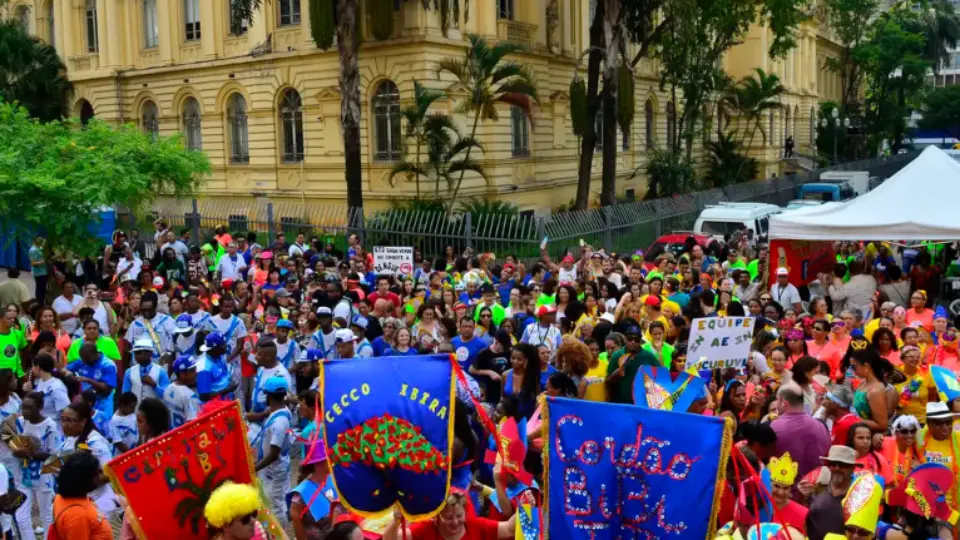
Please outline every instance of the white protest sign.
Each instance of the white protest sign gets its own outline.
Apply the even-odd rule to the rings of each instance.
[[[745,369],[750,352],[755,322],[754,317],[710,317],[693,319],[687,348],[688,365],[702,373],[715,369],[731,368]]]
[[[389,274],[412,275],[414,262],[414,252],[413,247],[387,247],[375,246],[373,249],[373,259],[374,265],[373,272],[377,274]]]

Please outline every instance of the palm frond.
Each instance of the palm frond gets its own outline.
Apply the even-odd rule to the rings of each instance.
[[[447,155],[448,159],[459,154],[469,148],[476,148],[485,154],[485,146],[479,141],[470,137],[463,137],[456,141],[449,149]]]
[[[436,72],[438,76],[444,72],[447,72],[453,75],[461,84],[467,84],[470,71],[466,60],[452,57],[448,57],[442,59],[437,62],[437,67]]]

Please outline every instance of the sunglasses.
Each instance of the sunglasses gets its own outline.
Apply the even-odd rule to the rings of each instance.
[[[843,328],[847,325],[845,321],[835,321],[831,324],[833,328]]]
[[[238,519],[239,523],[244,526],[248,525],[258,517],[258,511],[255,511],[239,518]]]
[[[636,336],[630,335],[632,336],[626,336],[625,339],[626,342],[641,342],[642,338],[640,336]]]
[[[904,429],[900,429],[896,432],[900,434],[912,435],[916,434],[917,430],[916,428],[906,428]]]

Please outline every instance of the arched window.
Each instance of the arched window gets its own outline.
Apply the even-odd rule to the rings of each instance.
[[[675,143],[676,133],[676,113],[674,104],[671,100],[666,106],[667,136],[667,147],[668,149],[672,148]]]
[[[300,0],[279,0],[279,26],[294,25],[300,24],[301,20],[301,5]]]
[[[28,32],[30,28],[30,11],[29,7],[23,5],[19,5],[15,10],[15,16],[18,21],[23,27]]]
[[[400,159],[401,136],[400,129],[400,103],[399,92],[396,85],[391,81],[383,81],[377,88],[372,103],[374,123],[375,161],[395,161]]]
[[[81,100],[79,107],[79,116],[82,127],[88,125],[90,121],[95,115],[94,110],[92,106],[89,102],[85,100]]]
[[[302,116],[303,112],[301,99],[298,93],[292,89],[287,89],[281,98],[280,107],[281,137],[283,152],[282,160],[286,163],[297,163],[302,161],[304,156],[303,125]]]
[[[98,30],[97,11],[96,0],[86,0],[85,5],[85,34],[87,50],[88,53],[94,53],[98,52]]]
[[[516,106],[511,106],[511,145],[513,157],[526,157],[530,155],[529,140],[529,129],[527,116],[524,110]]]
[[[229,127],[231,156],[229,162],[237,164],[244,164],[249,162],[248,136],[247,117],[247,108],[245,100],[242,95],[238,93],[234,93],[228,100],[227,105],[227,116]]]
[[[157,107],[152,101],[145,101],[142,107],[141,118],[141,127],[144,133],[150,135],[155,142],[159,136],[159,115]]]
[[[50,0],[47,5],[47,22],[48,42],[51,47],[56,47],[55,26],[55,10],[54,1]]]
[[[201,40],[201,31],[200,0],[184,0],[184,27],[185,31],[184,38],[186,41]]]
[[[514,0],[498,0],[498,18],[503,19],[509,20],[513,20],[515,11],[514,8]]]
[[[651,149],[655,147],[655,131],[656,127],[655,118],[655,111],[653,101],[648,99],[645,103],[645,108],[644,112],[645,116],[645,142],[646,148]]]
[[[188,97],[184,102],[182,116],[183,128],[187,149],[198,151],[202,149],[201,118],[199,102],[193,97]]]
[[[143,16],[144,48],[148,49],[157,47],[159,42],[159,31],[157,13],[157,0],[143,0]]]

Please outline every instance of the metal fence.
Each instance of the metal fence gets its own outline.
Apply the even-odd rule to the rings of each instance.
[[[275,201],[265,198],[242,200],[214,199],[165,199],[154,203],[150,215],[139,218],[129,214],[119,215],[121,224],[150,231],[152,219],[161,218],[174,229],[191,228],[193,240],[208,241],[217,226],[224,225],[233,235],[254,232],[262,245],[271,245],[277,233],[284,232],[289,243],[297,232],[302,232],[345,249],[347,236],[352,232],[360,235],[365,245],[414,245],[426,257],[442,256],[448,246],[458,253],[469,247],[477,252],[512,253],[523,259],[539,258],[539,244],[544,237],[550,237],[550,256],[559,256],[563,249],[580,240],[608,251],[624,252],[647,248],[657,237],[670,231],[691,230],[698,215],[706,206],[726,201],[751,201],[783,205],[796,198],[797,186],[817,180],[822,172],[842,170],[866,171],[882,180],[897,172],[918,154],[904,154],[841,164],[818,170],[648,201],[629,202],[601,208],[557,213],[547,216],[453,213],[393,209],[373,212],[368,215],[345,205],[322,205],[292,201]],[[149,244],[153,235],[143,234]]]

